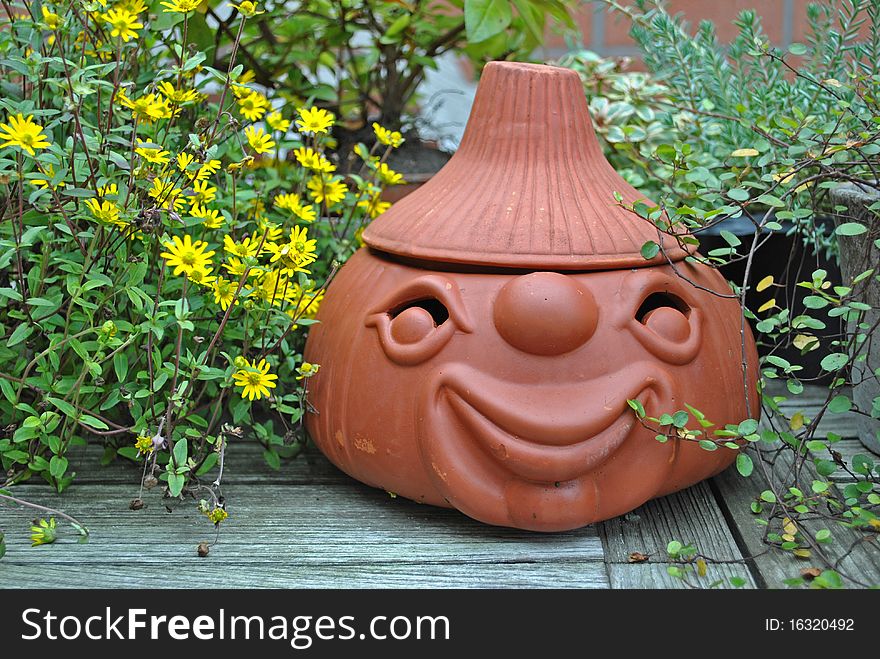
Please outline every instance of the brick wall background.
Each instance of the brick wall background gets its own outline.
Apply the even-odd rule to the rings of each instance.
[[[711,20],[715,25],[720,41],[728,41],[737,33],[733,21],[740,12],[747,9],[754,9],[761,16],[764,29],[775,45],[783,47],[803,39],[808,26],[806,17],[809,0],[668,0],[667,6],[671,14],[681,13],[694,27],[702,20]],[[578,11],[576,19],[580,29],[580,46],[594,51],[601,55],[638,57],[638,50],[629,35],[629,20],[621,14],[609,11],[604,4],[587,0]],[[550,33],[543,53],[549,58],[560,55],[568,50],[565,41],[558,35]]]

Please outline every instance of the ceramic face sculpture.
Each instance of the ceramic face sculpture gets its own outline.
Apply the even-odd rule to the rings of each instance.
[[[736,454],[725,448],[709,453],[694,443],[675,439],[662,443],[636,419],[626,400],[637,399],[653,417],[693,405],[719,426],[758,414],[754,390],[756,354],[748,326],[743,347],[739,308],[730,291],[722,277],[709,268],[684,260],[687,255],[668,235],[661,241],[655,228],[614,203],[613,191],[631,202],[641,197],[606,164],[593,133],[579,81],[574,72],[542,66],[500,63],[487,65],[460,150],[437,176],[374,222],[363,235],[367,245],[344,266],[329,290],[307,345],[306,358],[323,366],[310,382],[308,428],[319,447],[337,466],[363,482],[424,503],[452,507],[486,523],[545,531],[570,529],[627,512],[651,498],[682,489],[727,467]],[[643,242],[652,239],[662,243],[664,254],[649,262],[638,253]],[[744,390],[749,389],[752,410],[746,406]],[[740,365],[745,359],[749,366],[745,379]]]

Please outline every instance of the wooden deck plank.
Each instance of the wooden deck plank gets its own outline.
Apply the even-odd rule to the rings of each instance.
[[[506,563],[475,566],[469,563],[426,564],[422,563],[298,564],[237,563],[233,566],[206,558],[190,564],[166,564],[160,572],[153,563],[119,562],[75,566],[52,563],[43,565],[10,561],[0,573],[0,587],[22,584],[63,588],[173,588],[180,587],[201,588],[514,588],[608,588],[608,581],[601,563],[576,561],[556,563]]]
[[[598,525],[604,544],[607,563],[627,563],[629,555],[634,551],[649,555],[649,562],[667,563],[667,544],[672,540],[677,540],[685,544],[693,543],[700,553],[720,561],[734,561],[742,559],[742,555],[715,499],[707,484],[704,482],[668,496],[650,501],[628,515],[609,520]]]
[[[708,588],[717,582],[722,582],[713,587],[726,589],[732,587],[729,581],[730,577],[739,577],[746,580],[745,588],[756,588],[755,583],[748,569],[743,564],[729,563],[708,564],[706,576],[700,577],[693,573],[688,574],[686,581],[668,574],[667,565],[656,563],[628,564],[613,563],[608,565],[610,586],[614,589],[677,589]]]
[[[44,504],[60,506],[87,524],[93,533],[87,543],[77,543],[71,529],[59,543],[35,548],[29,547],[28,528],[32,510],[3,506],[2,513],[9,551],[0,565],[0,587],[16,583],[25,575],[54,569],[54,587],[68,587],[80,583],[111,585],[125,582],[124,565],[137,566],[140,582],[165,579],[172,564],[179,571],[176,584],[187,587],[206,586],[220,568],[238,586],[363,586],[388,585],[423,587],[435,585],[517,587],[608,587],[601,542],[594,527],[558,534],[538,534],[483,525],[453,511],[420,505],[365,486],[339,474],[333,484],[293,485],[231,483],[224,488],[231,514],[208,558],[196,556],[197,543],[214,540],[214,528],[197,510],[194,499],[177,504],[169,514],[157,488],[144,497],[148,507],[135,512],[127,509],[133,488],[119,485],[79,485],[60,497],[49,495],[46,488],[29,485],[15,488],[18,495]],[[95,581],[89,583],[83,575],[93,575]]]

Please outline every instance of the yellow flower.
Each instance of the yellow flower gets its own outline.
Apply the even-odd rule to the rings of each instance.
[[[201,219],[204,227],[208,229],[216,229],[221,227],[224,223],[224,217],[217,209],[208,209],[204,206],[192,205],[190,212],[191,216]]]
[[[226,520],[228,517],[228,512],[224,508],[220,507],[216,507],[208,512],[206,510],[205,514],[208,518],[215,526]]]
[[[238,282],[228,280],[222,277],[217,277],[212,283],[212,289],[214,297],[214,302],[220,305],[223,312],[232,304],[238,305],[239,301],[236,297],[236,293],[238,289]]]
[[[138,16],[123,9],[110,9],[107,13],[101,14],[101,18],[112,27],[111,37],[119,37],[125,42],[132,38],[138,38],[137,30],[143,28],[143,24],[138,21]]]
[[[111,183],[104,186],[99,187],[97,191],[99,198],[104,198],[108,196],[113,196],[118,195],[118,189],[116,183]]]
[[[259,283],[253,290],[251,294],[261,300],[269,303],[275,306],[282,306],[284,302],[290,302],[296,284],[291,281],[284,270],[274,270],[265,274],[261,279]]]
[[[138,451],[139,454],[146,455],[152,454],[154,450],[154,445],[151,437],[143,435],[139,435],[136,439],[135,443],[135,447]]]
[[[33,121],[33,115],[29,115],[26,119],[21,113],[15,116],[9,115],[7,124],[0,123],[0,139],[5,140],[0,147],[12,146],[20,148],[31,156],[35,156],[35,149],[44,149],[51,146],[43,132],[43,127]]]
[[[320,134],[327,133],[330,126],[332,126],[335,120],[333,113],[321,108],[310,108],[308,109],[300,108],[296,111],[300,114],[300,119],[295,120],[300,133],[311,133]]]
[[[264,11],[259,11],[257,3],[253,2],[250,0],[245,0],[237,5],[230,3],[230,6],[238,9],[241,14],[248,18],[265,13]]]
[[[244,274],[247,269],[247,265],[240,259],[235,257],[229,257],[228,262],[223,265],[224,269],[226,269],[229,274],[240,278]],[[262,274],[262,269],[257,267],[252,267],[248,273],[249,277]]]
[[[169,162],[170,154],[168,151],[164,151],[158,146],[143,146],[136,149],[135,152],[145,160],[151,164],[163,165]]]
[[[196,101],[201,98],[201,94],[195,90],[191,89],[186,89],[178,90],[169,81],[163,81],[158,84],[159,91],[173,103],[180,104]]]
[[[161,208],[178,211],[184,204],[184,200],[182,197],[182,190],[175,187],[173,181],[165,181],[159,177],[153,178],[153,186],[148,192],[149,196],[157,201]]]
[[[52,12],[44,5],[41,8],[43,20],[43,24],[50,30],[57,30],[61,23],[61,18],[59,15]]]
[[[201,4],[202,0],[172,0],[169,2],[160,2],[161,6],[165,7],[162,13],[187,13],[196,9]]]
[[[211,202],[215,199],[217,188],[209,186],[208,182],[200,181],[195,181],[193,185],[193,196],[189,198],[189,200],[191,207],[203,206]]]
[[[208,287],[212,286],[216,278],[215,276],[211,275],[212,269],[209,267],[205,269],[195,269],[188,273],[186,276],[188,280],[200,286],[204,286]]]
[[[289,242],[271,247],[272,256],[270,262],[278,262],[289,271],[298,272],[309,272],[304,267],[316,261],[316,239],[308,239],[308,228],[295,226],[291,231]]]
[[[176,156],[176,161],[179,171],[185,172],[190,165],[194,162],[194,157],[190,154],[183,152]]]
[[[389,168],[386,163],[380,163],[376,171],[379,179],[384,185],[394,185],[406,183],[402,175]]]
[[[303,290],[298,284],[293,284],[291,299],[293,303],[285,312],[292,320],[311,319],[315,317],[324,298],[324,293],[321,288],[317,292],[311,288]]]
[[[218,171],[221,165],[221,161],[216,159],[211,159],[201,165],[199,169],[195,175],[195,179],[201,181],[205,180]]]
[[[147,7],[143,0],[119,0],[115,5],[116,9],[125,10],[132,14],[138,14],[147,11]]]
[[[189,235],[184,235],[183,240],[173,235],[171,242],[162,243],[168,251],[160,253],[160,257],[166,260],[168,266],[174,268],[173,273],[176,277],[182,273],[189,274],[196,270],[209,271],[210,257],[214,255],[215,251],[205,251],[208,243],[198,240],[194,242]]]
[[[316,203],[321,203],[325,201],[327,206],[331,207],[343,200],[348,189],[338,176],[327,179],[317,175],[311,178],[307,184],[310,194]]]
[[[261,219],[258,224],[261,234],[266,234],[265,243],[276,242],[281,239],[283,232],[280,226],[278,225]],[[264,243],[264,252],[266,247]]]
[[[292,193],[286,193],[275,196],[274,203],[276,207],[288,211],[302,220],[308,222],[313,222],[316,218],[316,213],[314,207],[310,204],[304,204],[301,202],[300,195]]]
[[[362,200],[357,203],[358,207],[364,208],[371,219],[374,219],[386,211],[391,205],[389,202],[382,201],[380,194],[373,194],[367,199]]]
[[[294,154],[299,163],[303,166],[316,172],[331,173],[335,171],[336,167],[322,154],[310,148],[305,147],[301,147],[294,150]]]
[[[235,372],[232,376],[236,387],[242,387],[241,397],[252,400],[270,396],[269,388],[276,388],[277,375],[270,373],[270,366],[264,358],[258,363],[245,361],[246,366]]]
[[[289,130],[291,121],[283,118],[283,115],[278,111],[273,111],[267,115],[266,120],[271,128],[276,131],[285,132]]]
[[[86,206],[97,220],[105,224],[125,227],[126,223],[120,219],[120,212],[118,207],[112,202],[106,200],[102,201],[93,198],[85,201]]]
[[[224,250],[228,253],[241,258],[250,257],[256,257],[259,249],[259,242],[249,237],[244,238],[241,242],[236,242],[227,234],[224,238]]]
[[[265,114],[269,106],[268,99],[263,95],[256,91],[252,91],[246,96],[238,100],[239,110],[240,114],[250,121],[257,121]]]
[[[157,94],[148,94],[143,96],[136,100],[132,100],[126,95],[124,91],[120,90],[117,94],[116,99],[125,107],[131,109],[132,113],[132,117],[148,123],[152,123],[158,119],[167,119],[172,117],[173,113],[168,100]]]
[[[276,143],[272,140],[270,136],[265,134],[263,128],[256,129],[251,125],[244,130],[249,144],[254,151],[258,154],[269,152],[275,147]]]
[[[51,180],[55,175],[55,171],[53,166],[49,163],[45,168],[38,166],[40,173],[44,175],[47,179],[31,179],[30,183],[36,187],[42,189],[50,187]],[[51,186],[53,190],[66,186],[65,181],[59,181],[56,186]]]
[[[316,375],[320,368],[320,364],[313,364],[309,362],[304,362],[296,369],[298,374],[296,379],[301,380],[312,377],[312,376]]]
[[[403,143],[404,139],[400,132],[388,130],[377,123],[373,123],[372,126],[377,139],[381,144],[395,148],[399,147]]]
[[[57,538],[56,521],[53,516],[47,521],[41,518],[31,527],[31,536],[32,546],[36,546],[53,543]]]

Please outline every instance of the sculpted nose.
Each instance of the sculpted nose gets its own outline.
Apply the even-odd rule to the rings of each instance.
[[[594,333],[598,319],[598,309],[592,294],[570,277],[554,272],[538,272],[514,278],[501,289],[494,306],[494,323],[499,333],[511,346],[528,353],[547,356],[567,353],[583,345]]]

